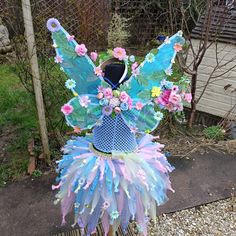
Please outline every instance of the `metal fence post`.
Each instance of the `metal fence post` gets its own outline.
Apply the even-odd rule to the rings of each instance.
[[[47,127],[46,124],[45,113],[42,93],[40,77],[39,70],[37,55],[35,41],[32,16],[31,11],[31,9],[30,0],[22,0],[22,6],[23,14],[25,29],[25,33],[27,41],[28,51],[30,62],[32,74],[35,97],[38,115],[40,130],[41,139],[43,147],[44,154],[46,155],[46,161],[49,162],[50,157],[50,153],[48,141]]]

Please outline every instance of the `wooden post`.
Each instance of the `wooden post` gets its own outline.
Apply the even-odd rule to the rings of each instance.
[[[115,236],[115,233],[112,226],[110,224],[109,233],[108,231],[108,236]]]
[[[38,63],[36,48],[34,33],[32,16],[31,11],[31,9],[30,0],[22,0],[22,6],[23,14],[25,29],[25,33],[27,41],[28,51],[30,62],[33,80],[33,84],[34,90],[37,109],[39,122],[41,139],[43,147],[44,154],[46,155],[46,160],[49,164],[50,157],[50,153],[48,141],[47,128],[46,123],[44,106],[40,79]]]

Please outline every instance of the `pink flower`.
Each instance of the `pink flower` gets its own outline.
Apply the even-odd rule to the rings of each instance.
[[[183,111],[183,105],[184,104],[180,103],[176,105],[177,111]]]
[[[135,134],[138,130],[138,128],[134,126],[130,128],[132,134],[133,132]]]
[[[136,77],[137,76],[141,73],[140,72],[139,68],[135,68],[137,69],[132,70],[132,75]]]
[[[94,71],[97,76],[102,76],[103,72],[101,68],[100,67],[96,67],[95,69],[94,67]]]
[[[170,102],[175,105],[179,104],[181,101],[181,96],[179,94],[171,93],[169,99]]]
[[[74,40],[75,36],[73,35],[67,35],[67,37],[66,35],[67,39],[69,42]]]
[[[91,101],[88,96],[82,96],[79,98],[80,104],[81,106],[87,108],[89,104]]]
[[[98,54],[95,52],[91,52],[90,54],[90,58],[95,62],[97,60]]]
[[[142,110],[143,106],[144,105],[140,102],[137,102],[135,107],[136,107],[137,110]]]
[[[98,86],[98,91],[99,93],[103,93],[104,89],[104,87],[100,86]]]
[[[120,94],[119,98],[121,102],[127,102],[129,97],[127,93],[124,91],[123,90]]]
[[[134,63],[133,63],[131,67],[132,71],[136,69],[138,67],[138,63],[136,62]]]
[[[103,97],[103,93],[101,92],[100,91],[97,95],[98,100],[99,99],[102,99]]]
[[[77,54],[77,55],[81,56],[85,56],[87,52],[87,49],[84,44],[78,44],[80,45],[76,45],[75,50],[75,51]]]
[[[189,104],[192,100],[192,94],[190,93],[185,93],[184,98]]]
[[[65,113],[64,114],[64,115],[68,115],[72,113],[74,109],[70,104],[64,104],[61,108],[61,112]]]
[[[118,47],[117,47],[113,49],[113,56],[118,59],[120,60],[124,60],[127,56],[126,57],[126,52],[124,48]]]
[[[129,109],[132,109],[132,106],[133,102],[131,98],[129,97],[128,96],[128,101],[127,101]]]
[[[115,107],[114,110],[115,113],[117,114],[121,112],[121,111],[120,107]]]
[[[169,99],[171,92],[171,90],[166,90],[160,95],[162,96],[159,96],[156,100],[156,102],[164,106],[165,106],[169,103]]]
[[[62,63],[63,61],[63,57],[59,55],[58,55],[53,59],[55,59],[55,63]]]
[[[172,88],[172,93],[175,93],[179,91],[179,87],[177,85],[173,85]]]
[[[113,93],[111,88],[104,88],[103,93],[105,98],[110,99],[113,97]]]
[[[181,51],[182,49],[182,45],[178,43],[177,42],[174,46],[174,50],[177,52]]]

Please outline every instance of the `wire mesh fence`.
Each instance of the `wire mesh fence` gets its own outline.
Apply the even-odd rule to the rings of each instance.
[[[168,5],[166,1],[144,0],[43,0],[31,0],[31,5],[36,42],[37,51],[39,62],[39,66],[47,120],[49,127],[49,131],[54,134],[61,145],[61,134],[66,130],[65,125],[64,118],[60,113],[60,107],[72,97],[65,88],[64,85],[66,78],[58,66],[53,63],[54,49],[51,47],[52,43],[49,32],[46,28],[46,22],[48,18],[54,17],[58,19],[66,30],[71,34],[76,36],[76,40],[80,43],[85,43],[90,52],[95,49],[99,51],[106,50],[108,43],[108,33],[113,14],[115,13],[127,19],[128,25],[127,31],[129,31],[128,47],[133,46],[134,50],[144,45],[148,42],[156,37],[159,33],[169,32],[168,25]],[[24,33],[24,25],[23,21],[21,1],[17,0],[0,0],[0,16],[9,30],[12,46],[16,56],[16,71],[22,83],[29,92],[33,93],[32,78]]]

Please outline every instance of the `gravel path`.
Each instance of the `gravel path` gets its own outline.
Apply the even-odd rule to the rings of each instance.
[[[187,210],[183,210],[172,214],[164,215],[158,218],[156,226],[153,222],[150,225],[150,231],[148,235],[153,236],[217,236],[236,236],[236,198],[232,198],[212,203],[199,207],[192,208]]]

